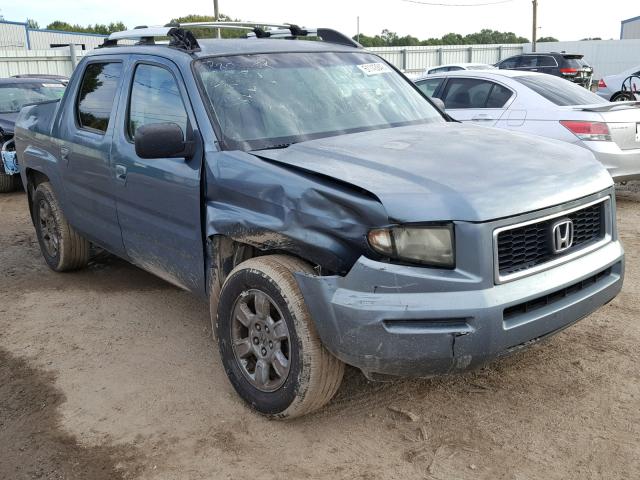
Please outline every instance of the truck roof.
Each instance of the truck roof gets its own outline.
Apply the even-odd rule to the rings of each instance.
[[[123,45],[114,47],[94,49],[84,57],[108,54],[151,54],[171,58],[179,57],[198,58],[213,56],[224,56],[250,54],[301,52],[363,52],[363,50],[332,43],[328,43],[320,41],[303,41],[288,39],[199,39],[200,51],[190,52],[170,47],[166,44],[144,45]]]
[[[192,57],[222,56],[250,54],[295,52],[319,52],[354,51],[362,49],[361,45],[349,37],[334,30],[324,28],[308,29],[288,24],[266,29],[241,22],[203,22],[161,27],[136,27],[135,29],[111,34],[100,48],[93,51],[88,56],[105,54],[110,52],[127,53],[146,53],[165,56],[173,56],[175,52]],[[231,38],[227,39],[207,38],[196,39],[192,32],[186,28],[193,27],[218,28],[247,31],[246,38]],[[135,45],[118,44],[118,40],[137,40]],[[170,37],[171,41],[154,42],[157,37]],[[323,41],[298,41],[302,38],[305,40],[315,38]]]

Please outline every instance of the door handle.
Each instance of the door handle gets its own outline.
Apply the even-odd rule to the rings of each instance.
[[[479,114],[473,117],[472,116],[472,121],[492,121],[493,119],[493,118],[486,114]]]
[[[61,158],[67,165],[69,160],[70,149],[68,146],[64,145],[62,145],[60,150]]]
[[[120,180],[121,181],[126,181],[127,174],[127,170],[126,166],[120,164],[116,164],[115,167],[115,173],[116,179]]]

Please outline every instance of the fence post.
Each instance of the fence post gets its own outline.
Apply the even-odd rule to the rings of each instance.
[[[402,55],[402,60],[401,64],[402,66],[401,68],[403,72],[406,72],[407,66],[407,49],[404,49],[401,51]]]
[[[502,60],[503,56],[503,47],[504,46],[500,45],[498,47],[498,62],[500,62]]]
[[[73,43],[69,44],[70,59],[72,68],[72,73],[75,68],[78,62],[77,63],[77,58],[76,45]]]
[[[468,50],[468,61],[469,63],[473,62],[473,47],[469,47]]]
[[[437,51],[437,56],[438,66],[442,65],[443,63],[443,50],[442,48],[438,48]]]

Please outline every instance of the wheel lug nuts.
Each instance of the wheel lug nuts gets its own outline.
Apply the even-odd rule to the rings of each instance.
[[[263,347],[261,351],[261,352],[263,356],[267,354],[267,350]]]
[[[269,333],[269,329],[266,325],[265,327],[265,332],[268,333]]]
[[[253,339],[253,343],[256,345],[259,344],[259,339],[258,337],[254,337]]]
[[[272,349],[273,348],[273,344],[270,340],[269,342],[269,348]]]
[[[258,324],[257,323],[255,329],[259,331],[261,330],[261,326]]]

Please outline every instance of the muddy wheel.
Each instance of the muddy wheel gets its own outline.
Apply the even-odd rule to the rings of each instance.
[[[222,288],[218,305],[217,320],[218,342],[223,365],[230,380],[239,395],[255,410],[270,417],[289,418],[304,415],[320,408],[331,399],[339,387],[344,371],[344,364],[328,352],[321,343],[294,276],[295,272],[312,273],[311,266],[297,259],[281,254],[250,259],[237,266],[226,279]]]
[[[55,271],[60,272],[78,269],[86,266],[88,262],[90,246],[89,242],[78,234],[68,223],[60,207],[56,197],[49,183],[45,182],[38,185],[35,193],[33,205],[34,213],[34,222],[38,239],[42,253],[49,267]]]
[[[8,175],[0,172],[0,193],[8,193],[17,190],[20,184],[20,177],[17,175]],[[0,163],[0,169],[3,169],[2,165]]]

